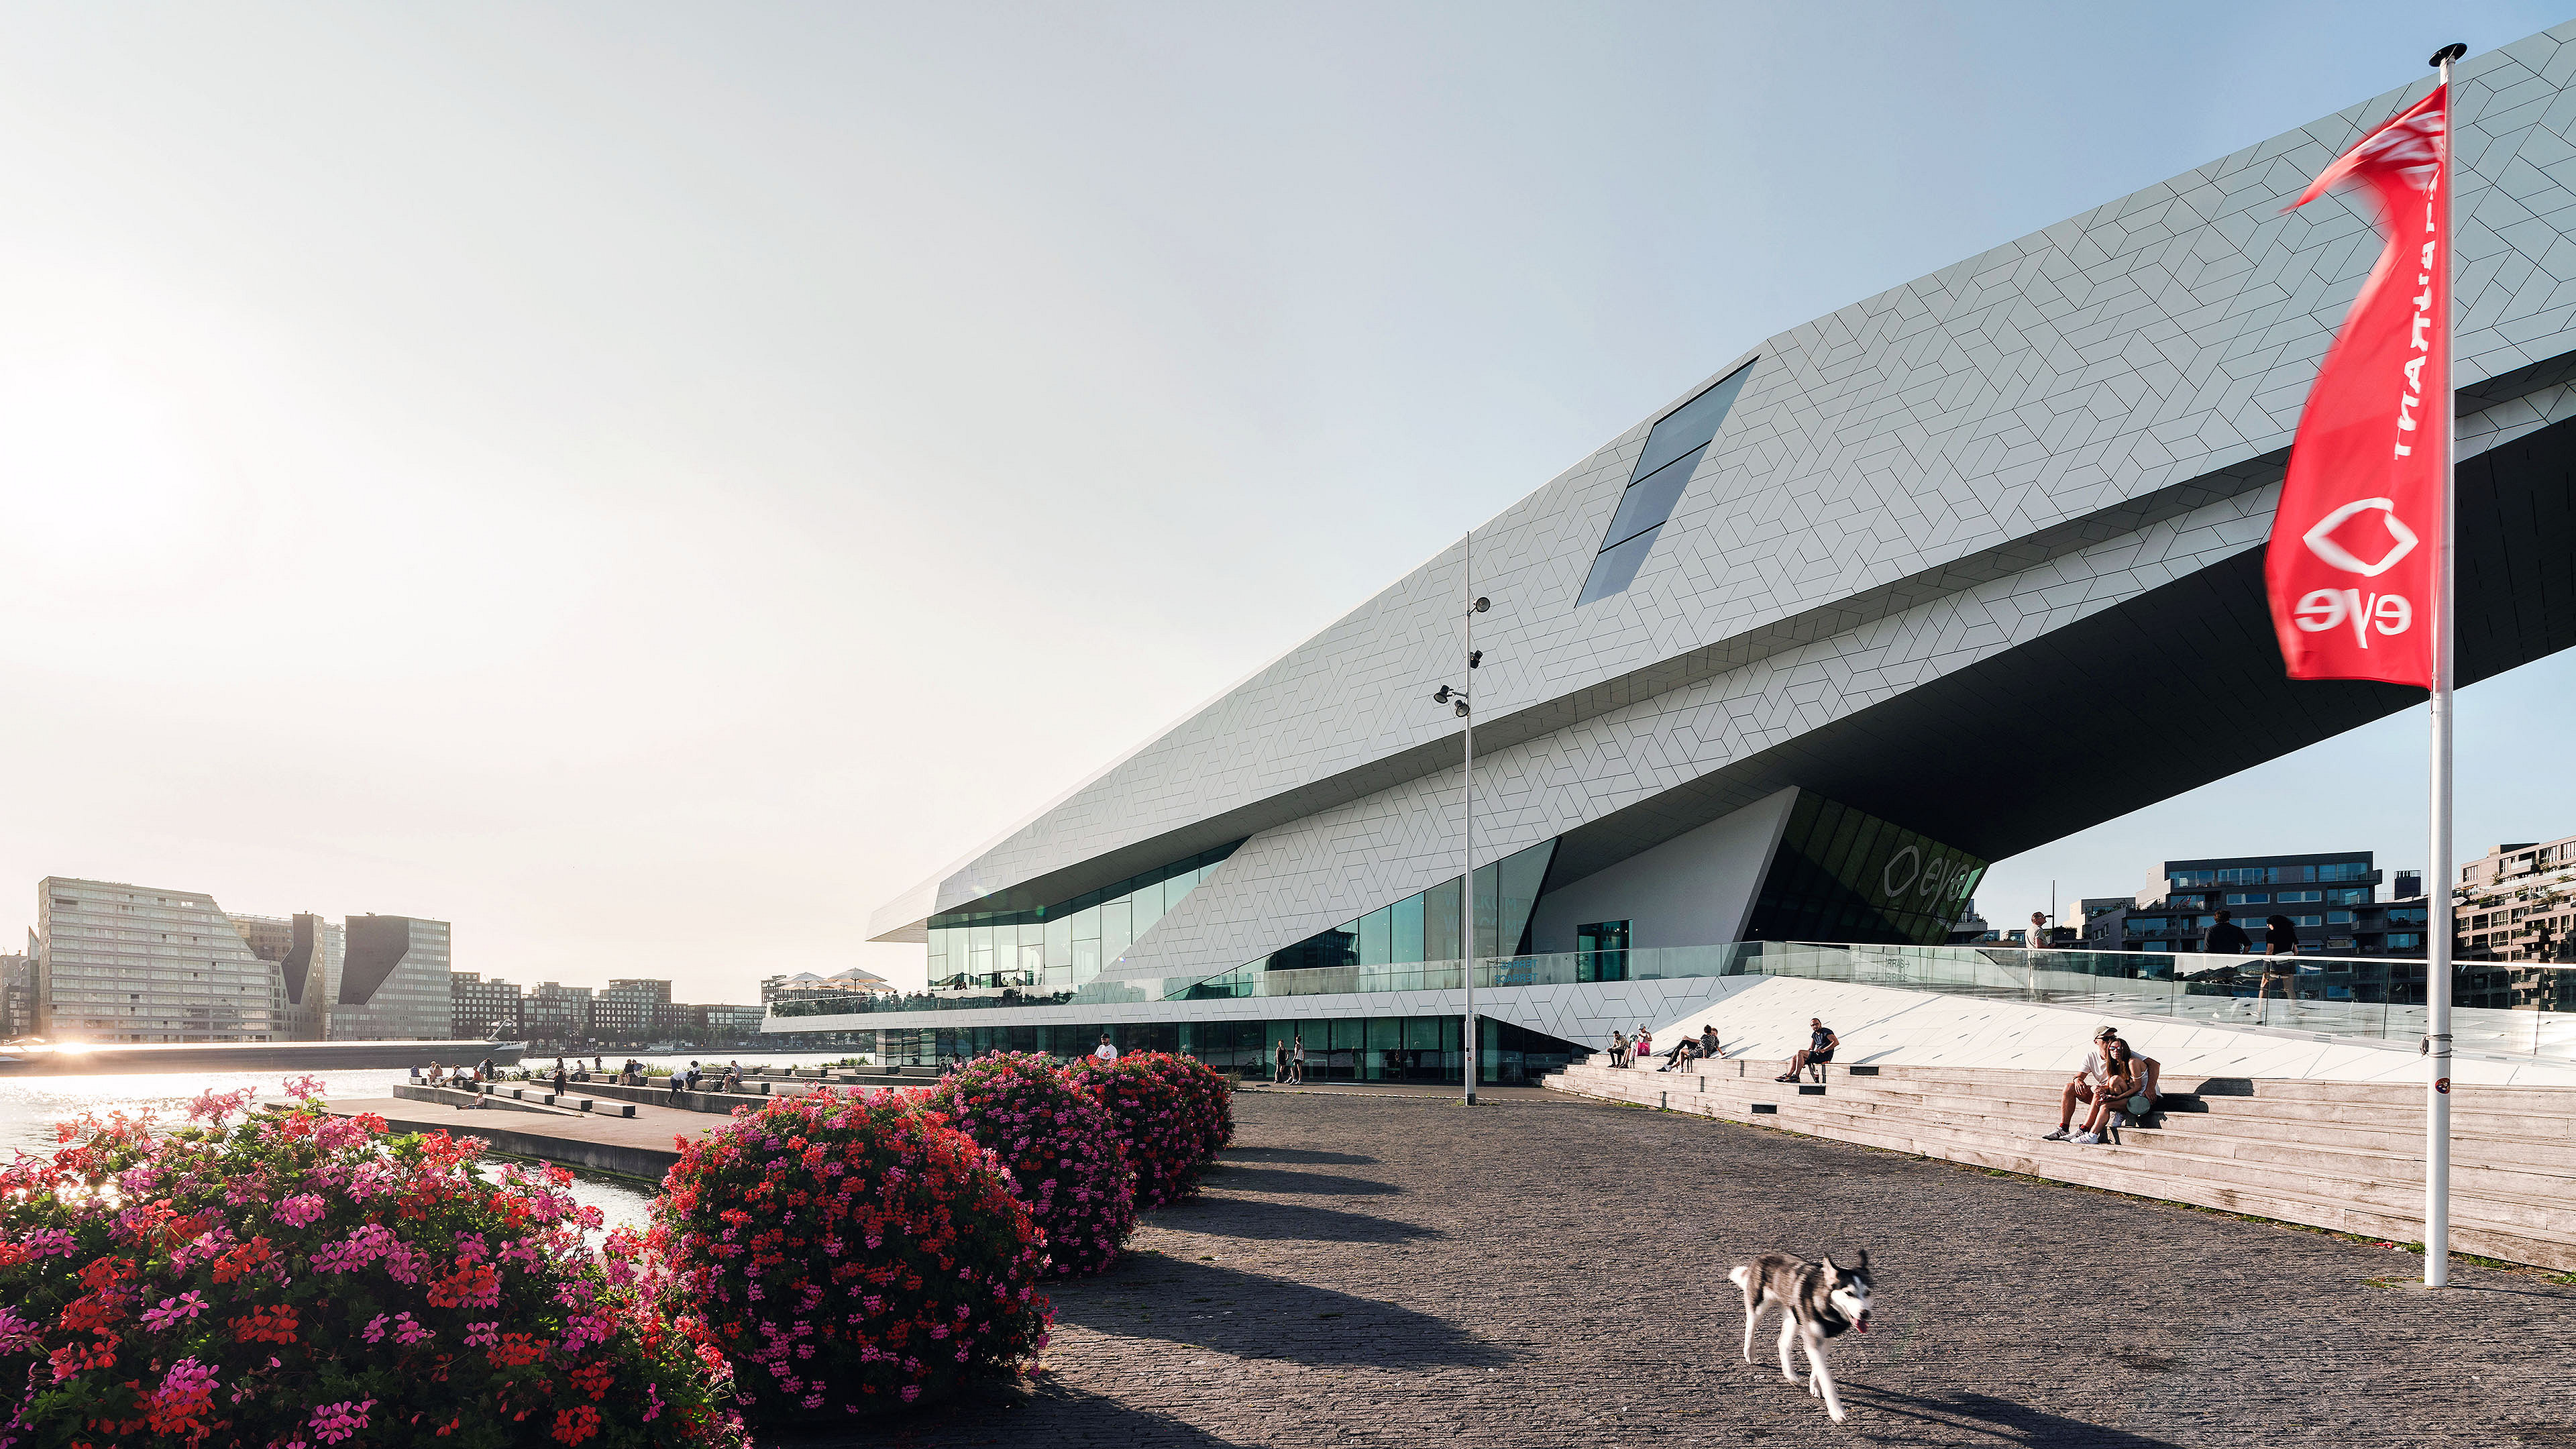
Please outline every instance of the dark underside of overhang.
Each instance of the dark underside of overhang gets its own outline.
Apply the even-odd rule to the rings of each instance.
[[[2008,857],[2425,702],[2424,691],[2374,683],[2288,680],[2268,620],[2258,547],[1659,795],[1564,835],[1550,885],[1572,880],[1793,784],[1993,860]],[[2576,645],[2576,422],[2562,423],[2461,463],[2457,474],[2459,547],[2458,682],[2468,684]],[[2398,797],[2412,797],[2411,783],[2388,782]]]

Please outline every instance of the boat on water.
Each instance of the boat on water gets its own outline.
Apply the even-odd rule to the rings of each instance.
[[[490,1061],[503,1065],[518,1064],[527,1046],[524,1041],[458,1039],[433,1041],[306,1041],[231,1043],[132,1043],[14,1042],[0,1049],[0,1075],[147,1074],[189,1071],[223,1072],[312,1071],[422,1067],[434,1061],[449,1066]]]

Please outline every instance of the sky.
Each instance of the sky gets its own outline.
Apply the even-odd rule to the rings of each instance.
[[[921,947],[863,943],[867,914],[1341,614],[1763,337],[2416,77],[2441,42],[2491,48],[2566,17],[2522,4],[1750,5],[654,5],[0,6],[0,666],[0,941],[15,939],[47,874],[208,891],[237,913],[416,914],[454,922],[457,967],[525,982],[668,976],[683,1000],[751,1001],[762,974],[853,965],[918,980]],[[2424,860],[2420,710],[1998,864],[1979,893],[1989,915],[2137,888],[2164,857],[2371,847],[2391,866]],[[2576,782],[2545,766],[2576,690],[2565,656],[2463,694],[2459,823],[2463,847],[2576,833]]]

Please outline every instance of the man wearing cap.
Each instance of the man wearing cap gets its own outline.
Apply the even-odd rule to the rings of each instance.
[[[2071,1129],[2072,1117],[2078,1103],[2090,1105],[2095,1099],[2098,1090],[2111,1076],[2107,1043],[2119,1038],[2116,1027],[2105,1025],[2098,1028],[2093,1035],[2093,1049],[2088,1055],[2082,1069],[2072,1077],[2062,1092],[2060,1122],[2055,1130],[2045,1135],[2042,1140],[2065,1141],[2073,1135]]]

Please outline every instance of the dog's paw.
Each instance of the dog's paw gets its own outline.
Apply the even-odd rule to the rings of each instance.
[[[1833,1422],[1842,1423],[1848,1418],[1846,1412],[1838,1408],[1828,1410]]]

